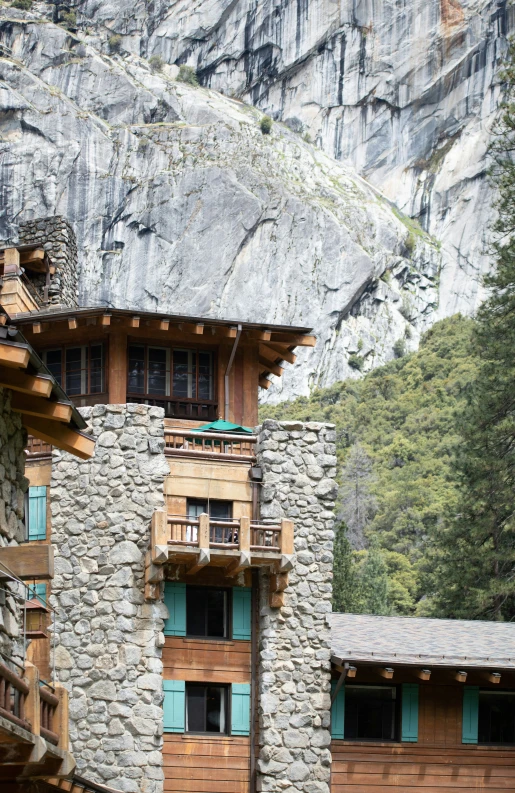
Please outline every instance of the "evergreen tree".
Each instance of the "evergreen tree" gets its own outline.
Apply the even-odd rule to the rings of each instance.
[[[361,613],[379,615],[385,615],[390,613],[390,609],[388,603],[388,580],[387,567],[385,561],[377,543],[373,543],[367,553],[361,572],[359,584],[359,605],[357,613]]]
[[[495,619],[512,619],[515,615],[515,238],[515,49],[512,44],[504,76],[506,90],[492,151],[494,165],[491,173],[499,195],[494,247],[496,263],[493,273],[484,280],[490,292],[488,298],[479,310],[473,340],[473,349],[479,361],[478,375],[472,387],[466,410],[459,419],[463,442],[457,464],[461,498],[457,517],[437,535],[434,556],[436,563],[434,611],[448,616]]]
[[[352,547],[359,550],[365,548],[366,544],[364,531],[373,513],[375,506],[375,500],[371,493],[371,485],[374,480],[372,469],[372,461],[361,444],[356,441],[349,451],[342,471],[339,497],[341,505],[341,516],[347,528],[348,537]]]
[[[353,551],[347,536],[345,524],[341,523],[336,527],[333,555],[333,596],[332,603],[334,612],[347,612],[354,613],[358,603],[358,578]]]

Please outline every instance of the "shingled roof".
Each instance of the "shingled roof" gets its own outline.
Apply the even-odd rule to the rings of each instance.
[[[501,669],[515,669],[515,623],[359,615],[335,613],[331,615],[332,635],[332,659],[334,663],[352,662],[415,665],[478,667],[493,667]]]

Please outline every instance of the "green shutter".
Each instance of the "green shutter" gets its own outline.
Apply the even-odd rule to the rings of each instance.
[[[169,613],[169,618],[165,621],[164,630],[165,636],[186,636],[186,584],[171,582],[166,582],[165,586],[164,601]]]
[[[418,700],[419,688],[418,684],[402,684],[402,715],[401,738],[402,742],[418,742]]]
[[[232,684],[231,711],[231,735],[249,736],[250,731],[250,684]]]
[[[45,583],[38,584],[34,584],[30,585],[29,594],[29,599],[36,597],[43,605],[47,606],[47,589]]]
[[[185,729],[185,682],[174,680],[163,680],[164,701],[163,702],[163,726],[164,732],[180,733],[184,733]]]
[[[340,688],[334,701],[331,706],[331,737],[334,739],[344,739],[345,700],[345,685],[343,684]],[[336,680],[331,681],[331,695],[333,695],[337,684]]]
[[[251,640],[251,602],[252,592],[251,588],[234,587],[232,591],[232,598],[233,602],[232,613],[232,638],[235,640]]]
[[[28,510],[28,540],[46,540],[46,486],[39,486],[37,487],[29,487]]]
[[[463,710],[462,733],[462,743],[469,744],[478,744],[478,719],[479,697],[479,687],[473,686],[465,686],[463,690]]]

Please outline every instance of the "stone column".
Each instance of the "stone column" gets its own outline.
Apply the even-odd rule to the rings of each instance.
[[[49,290],[49,301],[51,305],[59,304],[63,306],[73,308],[78,306],[78,256],[75,232],[69,222],[62,216],[45,217],[19,223],[19,244],[26,245],[41,245],[48,253],[56,269],[55,275],[51,276]],[[34,279],[42,291],[45,279],[43,274],[39,279]]]
[[[268,575],[261,575],[258,698],[260,754],[258,764],[257,789],[269,793],[329,793],[330,765],[330,632],[329,615],[331,611],[333,546],[334,502],[337,493],[334,425],[310,422],[306,424],[266,420],[261,428],[257,449],[258,464],[263,468],[263,485],[261,493],[261,519],[288,517],[295,521],[295,562],[285,594],[285,605],[280,609],[270,609]]]
[[[79,773],[128,793],[158,793],[162,788],[162,688],[163,604],[144,603],[144,556],[149,544],[151,517],[155,509],[164,507],[163,482],[170,469],[164,455],[163,409],[137,405],[103,405],[81,409],[97,442],[94,458],[82,462],[66,453],[54,451],[51,482],[52,538],[55,549],[55,577],[53,581],[51,603],[57,611],[55,619],[57,677],[70,691],[70,738]]]

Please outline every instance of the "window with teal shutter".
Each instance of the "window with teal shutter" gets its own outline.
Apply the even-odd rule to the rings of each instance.
[[[331,737],[334,739],[344,739],[345,702],[345,686],[342,685],[331,705]],[[337,684],[336,680],[331,681],[331,694],[333,695]]]
[[[166,582],[165,586],[164,601],[169,613],[169,618],[165,621],[164,630],[165,636],[186,636],[186,585],[181,583],[171,582]]]
[[[462,733],[462,743],[467,744],[478,744],[478,724],[479,702],[479,687],[473,686],[465,686],[463,690],[463,710]]]
[[[251,640],[251,602],[252,592],[251,588],[234,587],[232,591],[233,592],[232,627],[232,638],[235,640]]]
[[[28,540],[46,540],[46,493],[47,489],[46,486],[38,486],[36,487],[29,487],[28,502]]]
[[[164,732],[179,733],[184,733],[185,729],[185,682],[174,680],[163,680],[164,701],[163,702],[163,726]]]
[[[40,583],[38,584],[32,584],[27,586],[28,592],[27,599],[31,599],[36,598],[45,606],[47,606],[47,589],[45,583]]]
[[[249,736],[250,732],[250,684],[232,684],[231,699],[231,735]]]
[[[404,742],[418,742],[418,702],[419,688],[418,684],[402,684],[402,709],[401,740]]]

